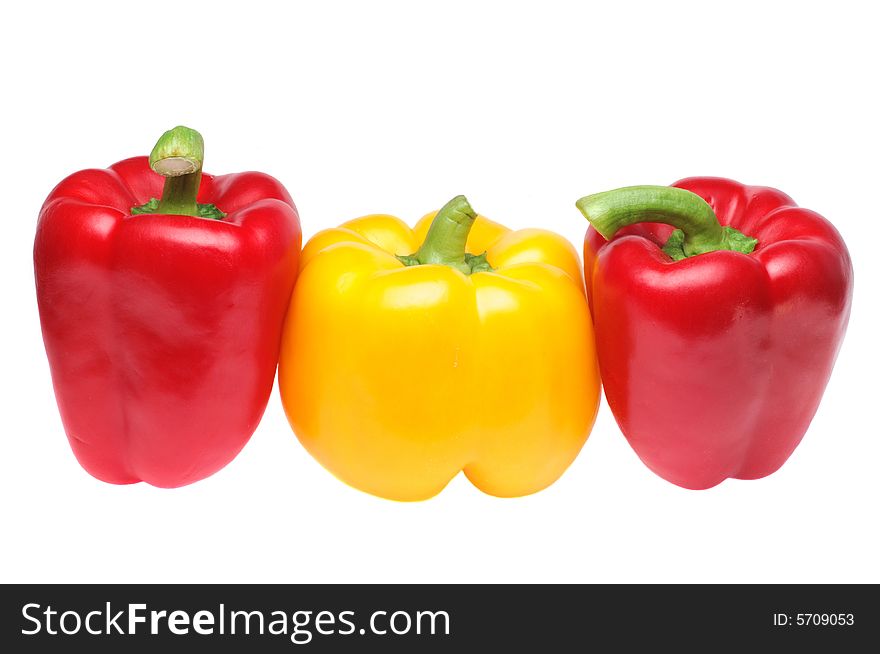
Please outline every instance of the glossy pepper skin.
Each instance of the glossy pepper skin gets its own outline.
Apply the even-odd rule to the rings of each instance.
[[[458,266],[462,267],[465,237],[470,255],[486,252],[487,264],[471,259],[476,271],[491,265],[494,271],[466,273],[442,263],[419,265],[409,255],[422,247],[437,212],[425,216],[414,230],[392,215],[369,215],[317,234],[304,248],[300,275],[284,329],[278,381],[286,413],[300,441],[323,466],[352,487],[386,498],[405,501],[431,498],[462,470],[474,485],[489,494],[508,497],[534,493],[555,481],[575,458],[588,436],[598,405],[599,381],[588,311],[577,253],[565,239],[541,229],[513,231],[477,216],[468,236],[461,236]],[[440,211],[445,213],[452,204],[466,202],[460,195]]]
[[[118,485],[142,481],[161,487],[177,487],[205,478],[229,463],[246,443],[261,418],[273,385],[283,319],[296,276],[301,235],[297,212],[287,190],[271,176],[254,172],[217,176],[203,175],[194,181],[200,203],[211,203],[227,214],[219,219],[157,213],[132,216],[131,209],[163,194],[163,177],[151,170],[147,157],[134,157],[105,168],[80,171],[65,179],[51,192],[40,213],[34,251],[36,285],[43,335],[59,409],[73,451],[82,466],[96,478]]]
[[[789,196],[772,188],[747,186],[728,179],[697,177],[675,183],[706,201],[721,222],[758,241],[751,253],[718,250],[674,260],[661,250],[674,228],[664,223],[639,223],[621,228],[607,240],[591,227],[585,240],[584,259],[595,324],[598,353],[607,400],[625,436],[640,458],[658,475],[690,490],[710,488],[727,478],[756,479],[773,473],[787,460],[801,440],[816,411],[843,338],[851,307],[853,272],[848,250],[836,229],[822,215],[798,206]],[[662,212],[640,218],[665,220]]]

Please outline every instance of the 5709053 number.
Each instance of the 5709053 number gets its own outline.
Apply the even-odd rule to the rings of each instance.
[[[850,613],[798,613],[794,614],[780,613],[773,614],[773,622],[774,626],[850,626],[854,625],[854,614]]]

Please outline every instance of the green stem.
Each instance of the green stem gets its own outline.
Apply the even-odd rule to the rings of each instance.
[[[196,203],[202,176],[202,167],[204,156],[204,142],[202,136],[195,130],[182,126],[177,126],[162,135],[150,154],[149,163],[152,170],[166,178],[161,199],[152,199],[145,204],[131,209],[132,215],[151,213],[194,216],[219,219],[226,215],[213,205],[203,205]]]
[[[188,215],[195,216],[199,214],[196,199],[201,180],[201,169],[193,173],[166,177],[161,198],[157,208],[157,213],[179,215]]]
[[[673,187],[657,186],[633,186],[586,196],[577,201],[577,207],[597,231],[609,241],[618,230],[627,226],[644,222],[658,222],[668,224],[677,228],[663,250],[675,260],[719,250],[731,250],[748,254],[754,250],[758,240],[748,237],[732,227],[722,227],[710,205],[700,197],[690,191]]]
[[[433,264],[450,266],[467,275],[477,272],[492,271],[485,254],[473,255],[466,253],[466,245],[469,233],[477,215],[463,195],[458,195],[441,208],[433,220],[423,243],[417,252],[412,255],[398,257],[406,266]]]
[[[177,126],[163,134],[157,142],[150,155],[149,162],[152,169],[157,173],[166,177],[163,193],[159,203],[158,212],[165,214],[188,215],[198,215],[196,198],[201,180],[201,173],[204,155],[204,142],[202,136],[196,131],[183,126]]]

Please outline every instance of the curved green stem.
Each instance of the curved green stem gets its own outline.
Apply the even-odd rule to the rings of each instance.
[[[157,208],[157,214],[188,215],[194,216],[198,215],[198,207],[196,198],[201,181],[201,170],[192,173],[166,177],[161,198]]]
[[[183,126],[178,126],[162,134],[151,153],[149,159],[150,167],[157,173],[166,177],[162,195],[158,208],[158,213],[181,215],[198,215],[196,198],[201,180],[201,174],[204,155],[204,142],[202,136],[196,131]]]
[[[620,228],[643,222],[657,222],[669,224],[677,228],[664,247],[664,251],[676,260],[718,250],[731,250],[748,254],[754,250],[758,240],[748,237],[732,227],[722,227],[710,205],[696,194],[681,188],[658,186],[633,186],[586,196],[577,201],[577,207],[597,231],[609,241]]]
[[[425,240],[417,252],[411,255],[397,257],[407,266],[430,264],[448,265],[467,275],[474,273],[493,270],[486,259],[486,253],[479,255],[466,254],[466,245],[469,233],[477,215],[463,195],[459,195],[444,205],[433,219]]]
[[[132,214],[156,213],[160,214],[185,215],[221,219],[225,214],[213,205],[201,205],[196,202],[201,180],[204,155],[204,142],[202,136],[195,130],[182,126],[177,126],[162,135],[150,154],[149,163],[153,171],[165,177],[165,181],[161,199],[152,199],[145,204],[131,209]]]

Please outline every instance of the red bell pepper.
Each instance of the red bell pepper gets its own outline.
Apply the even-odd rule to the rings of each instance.
[[[75,456],[86,470],[99,479],[119,485],[143,480],[158,487],[177,487],[205,478],[229,463],[243,447],[258,424],[272,389],[284,316],[296,276],[301,239],[299,219],[291,197],[278,180],[256,171],[215,177],[201,172],[204,145],[198,133],[179,126],[163,135],[150,157],[129,158],[104,169],[83,170],[67,177],[50,193],[40,213],[34,248],[35,279],[43,336],[61,417]]]
[[[583,197],[576,205],[591,223],[584,246],[585,271],[596,330],[597,348],[606,397],[624,435],[643,462],[661,477],[686,488],[706,489],[728,478],[756,479],[773,473],[786,461],[801,440],[818,407],[844,335],[851,307],[853,272],[848,250],[836,229],[818,213],[796,206],[792,199],[776,189],[744,185],[721,178],[689,178],[668,187],[634,187]]]

